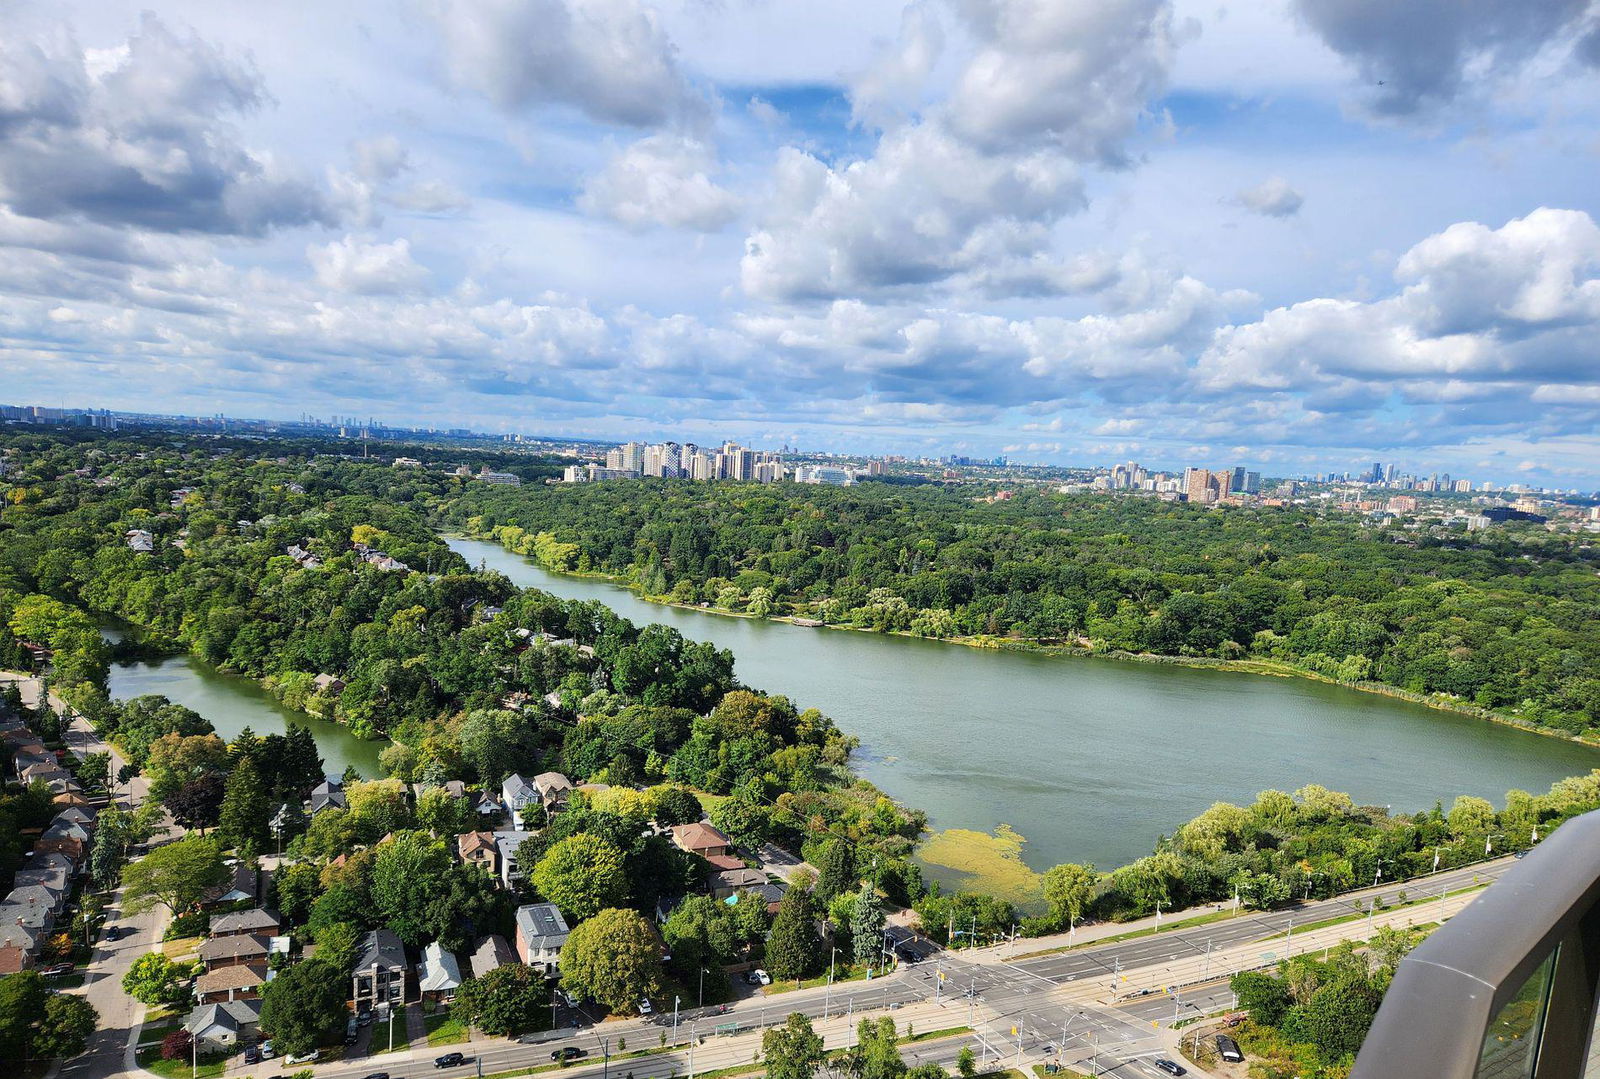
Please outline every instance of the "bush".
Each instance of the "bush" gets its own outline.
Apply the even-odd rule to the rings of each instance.
[[[192,937],[205,936],[209,931],[209,913],[201,911],[194,911],[175,916],[163,935],[163,940],[172,940]]]
[[[160,1048],[160,1055],[163,1060],[187,1060],[191,1059],[193,1039],[188,1031],[180,1029],[171,1032],[163,1038]]]

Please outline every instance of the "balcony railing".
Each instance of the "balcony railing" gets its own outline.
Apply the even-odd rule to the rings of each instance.
[[[1600,811],[1567,821],[1475,900],[1403,960],[1351,1073],[1351,1079],[1578,1079],[1586,1076],[1596,1020],[1597,987],[1600,983]]]

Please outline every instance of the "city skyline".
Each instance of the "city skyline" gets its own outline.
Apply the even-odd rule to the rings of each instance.
[[[1070,463],[1148,458],[1173,464],[1249,457],[1264,472],[1299,474],[1354,468],[1365,458],[1425,460],[1440,472],[1590,488],[1600,451],[1600,201],[1591,182],[1600,148],[1600,25],[1591,4],[1426,5],[1429,18],[1337,0],[1226,8],[1191,0],[1034,4],[1018,0],[920,0],[904,6],[703,4],[682,0],[445,0],[363,13],[179,0],[143,5],[117,2],[10,5],[0,55],[0,368],[12,399],[53,403],[86,391],[107,407],[157,412],[384,416],[392,424],[558,433],[598,440],[679,438]]]

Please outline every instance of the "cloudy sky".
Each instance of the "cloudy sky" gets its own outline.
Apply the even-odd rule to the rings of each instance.
[[[996,453],[1049,462],[1255,463],[1270,473],[1353,467],[1376,458],[1478,478],[1595,486],[1600,462],[1600,0],[915,0],[399,0],[391,3],[11,2],[0,5],[0,401],[260,416],[334,415],[607,438],[663,436],[874,451]]]

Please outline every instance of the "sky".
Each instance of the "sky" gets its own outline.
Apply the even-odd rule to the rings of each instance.
[[[916,0],[912,3],[819,0],[413,0],[305,3],[8,1],[0,7],[0,401],[259,417],[355,415],[384,421],[606,439],[657,438],[877,453],[997,455],[1044,463],[1250,464],[1274,475],[1361,468],[1376,460],[1483,480],[1595,488],[1600,469],[1600,0]]]

